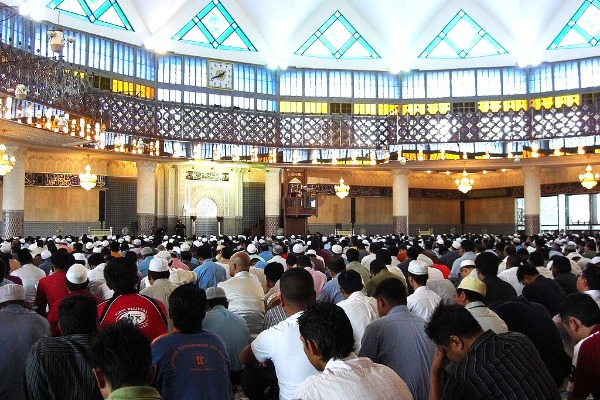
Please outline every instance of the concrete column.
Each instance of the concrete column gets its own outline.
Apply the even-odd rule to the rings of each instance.
[[[166,177],[168,166],[163,164],[157,169],[156,178],[156,223],[157,227],[164,226],[166,227],[168,224],[166,210]]]
[[[178,220],[178,213],[181,211],[178,205],[178,194],[179,189],[177,184],[178,176],[178,167],[171,165],[166,168],[166,181],[165,185],[166,195],[166,211],[168,232],[173,233]]]
[[[528,235],[536,234],[540,232],[540,218],[541,178],[541,169],[537,167],[523,167],[524,185],[524,200],[525,210],[524,214],[525,224],[525,234]]]
[[[393,184],[393,229],[396,234],[408,234],[409,194],[409,177],[410,171],[406,170],[392,170]]]
[[[137,208],[138,230],[138,234],[147,235],[151,235],[155,228],[155,223],[156,213],[155,209],[156,201],[155,197],[156,193],[156,185],[155,170],[158,163],[147,161],[136,161],[137,169]]]
[[[12,170],[5,175],[3,179],[3,199],[2,203],[3,233],[4,238],[11,238],[15,236],[23,236],[24,234],[25,173],[27,150],[26,148],[8,147],[6,152],[10,156],[15,156],[16,162]]]
[[[270,168],[265,171],[265,236],[269,236],[276,235],[279,224],[281,205],[281,168]]]

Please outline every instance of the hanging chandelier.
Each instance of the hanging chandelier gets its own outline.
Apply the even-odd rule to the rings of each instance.
[[[336,196],[337,196],[341,199],[343,199],[348,196],[350,188],[349,186],[344,183],[344,179],[340,177],[339,185],[335,185],[334,187]]]
[[[466,170],[463,170],[462,177],[463,178],[457,179],[455,180],[455,184],[456,184],[459,191],[465,194],[471,190],[473,185],[474,181],[472,178],[468,178]]]
[[[585,169],[585,173],[584,174],[580,174],[579,177],[580,182],[583,187],[589,190],[596,186],[597,182],[600,178],[600,174],[597,173],[595,174],[592,173],[592,169],[591,165],[588,164]]]
[[[80,186],[84,189],[89,191],[90,190],[96,186],[97,182],[97,175],[93,174],[91,174],[91,167],[89,163],[89,156],[88,158],[88,162],[85,168],[85,173],[81,174],[79,174]]]
[[[5,175],[12,170],[15,164],[16,160],[14,156],[10,156],[10,158],[6,152],[6,147],[4,144],[0,144],[0,175],[3,176]]]

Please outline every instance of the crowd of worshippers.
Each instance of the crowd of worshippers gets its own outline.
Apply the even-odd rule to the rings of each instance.
[[[205,236],[188,238],[177,236],[15,238],[0,245],[0,399],[417,399],[561,399],[600,398],[600,253],[596,253],[600,237],[574,234],[522,235],[353,236],[343,237],[317,235],[285,237]]]

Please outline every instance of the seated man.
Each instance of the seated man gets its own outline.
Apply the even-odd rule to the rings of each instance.
[[[521,334],[511,332],[496,334],[491,331],[484,332],[469,311],[457,305],[448,305],[440,304],[433,313],[426,327],[426,333],[433,340],[437,347],[430,375],[430,400],[443,399],[490,399],[503,398],[536,400],[561,399],[560,394],[541,358],[530,340]],[[444,376],[446,359],[457,363],[456,367],[444,383]]]
[[[591,394],[595,400],[600,398],[600,382],[598,378],[600,374],[600,310],[594,300],[588,295],[581,293],[576,293],[566,297],[559,309],[559,314],[566,331],[576,344],[572,364],[572,372],[568,388],[569,400],[585,399]]]
[[[297,390],[294,399],[308,400],[317,399],[337,399],[356,400],[369,399],[374,400],[395,399],[412,399],[413,397],[406,384],[392,369],[383,365],[373,363],[369,358],[358,358],[352,351],[354,340],[351,323],[347,316],[340,307],[330,303],[324,302],[310,306],[298,319],[301,338],[306,356],[312,365],[319,371],[324,372],[308,377]]]
[[[429,391],[429,372],[435,349],[433,342],[426,336],[424,328],[426,320],[408,311],[406,291],[402,282],[395,278],[390,278],[379,283],[374,295],[377,301],[378,314],[382,317],[366,326],[359,356],[370,358],[373,362],[380,363],[389,367],[405,381],[415,399],[427,399]]]
[[[269,360],[273,362],[278,381],[281,400],[292,399],[297,388],[307,377],[317,372],[306,358],[299,337],[300,337],[297,320],[307,307],[315,301],[315,295],[312,277],[308,271],[300,268],[296,268],[285,271],[280,280],[281,294],[281,304],[288,318],[276,325],[260,333],[255,340],[240,353],[240,361],[245,364],[250,365],[257,362],[264,363]]]
[[[31,349],[26,362],[24,381],[24,390],[27,399],[97,399],[102,399],[89,362],[88,352],[97,331],[97,322],[96,318],[97,302],[90,295],[74,294],[63,299],[58,306],[58,321],[62,333],[61,337],[40,339]]]
[[[524,286],[522,294],[526,299],[532,302],[536,302],[541,304],[548,309],[549,313],[553,316],[557,314],[559,305],[565,299],[565,293],[561,286],[552,279],[542,276],[536,267],[529,265],[518,267],[517,274],[517,278]]]
[[[441,301],[441,297],[427,287],[428,273],[428,268],[427,264],[419,260],[414,260],[409,263],[408,272],[408,283],[414,291],[407,299],[407,304],[409,311],[421,317],[426,320],[428,320],[434,309]]]
[[[152,361],[156,368],[156,373],[154,385],[165,399],[216,399],[229,400],[233,394],[229,378],[230,364],[224,342],[220,337],[202,328],[202,322],[206,314],[206,293],[196,285],[192,283],[177,287],[169,297],[169,308],[176,331],[158,338],[152,343]]]
[[[167,332],[167,313],[164,304],[152,298],[138,294],[136,287],[138,280],[137,269],[134,263],[125,257],[113,259],[107,263],[104,271],[107,285],[114,293],[113,297],[103,302],[98,305],[98,313],[99,327],[103,328],[122,319],[127,319],[137,326],[151,340]]]
[[[506,323],[493,311],[488,308],[485,304],[486,285],[477,278],[467,276],[462,279],[456,291],[455,299],[455,303],[467,309],[478,322],[484,331],[490,329],[497,333],[503,333],[508,331]]]
[[[368,324],[376,320],[379,316],[377,310],[377,303],[375,299],[367,296],[362,292],[363,286],[362,279],[358,272],[351,270],[344,270],[339,274],[338,279],[341,292],[345,299],[337,304],[344,310],[352,325],[355,340],[355,344],[352,350],[358,353],[361,346],[361,342],[365,328]]]
[[[109,326],[99,332],[90,350],[90,363],[99,388],[104,399],[131,399],[160,400],[161,396],[155,389],[149,386],[155,376],[155,368],[152,364],[152,352],[149,339],[143,333],[128,320],[122,320]]]

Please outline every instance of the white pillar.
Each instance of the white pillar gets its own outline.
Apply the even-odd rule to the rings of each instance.
[[[525,234],[528,235],[536,234],[540,232],[540,209],[541,187],[541,169],[537,167],[523,167],[524,187],[524,200],[525,210],[524,214],[525,224]]]
[[[396,234],[408,234],[409,195],[409,177],[410,171],[406,170],[397,170],[392,170],[393,184],[393,229]]]
[[[4,238],[11,238],[15,236],[23,236],[24,232],[25,178],[25,173],[27,150],[26,148],[8,147],[6,152],[10,156],[15,156],[16,162],[12,170],[5,175],[3,179],[3,199],[2,203],[3,233]]]
[[[155,190],[156,186],[155,177],[156,162],[144,161],[136,161],[137,169],[137,207],[138,233],[144,235],[150,235],[154,232],[155,216],[156,218],[155,206],[156,202],[155,197]]]
[[[276,235],[279,224],[281,205],[281,168],[270,168],[265,171],[265,236],[269,236]]]

